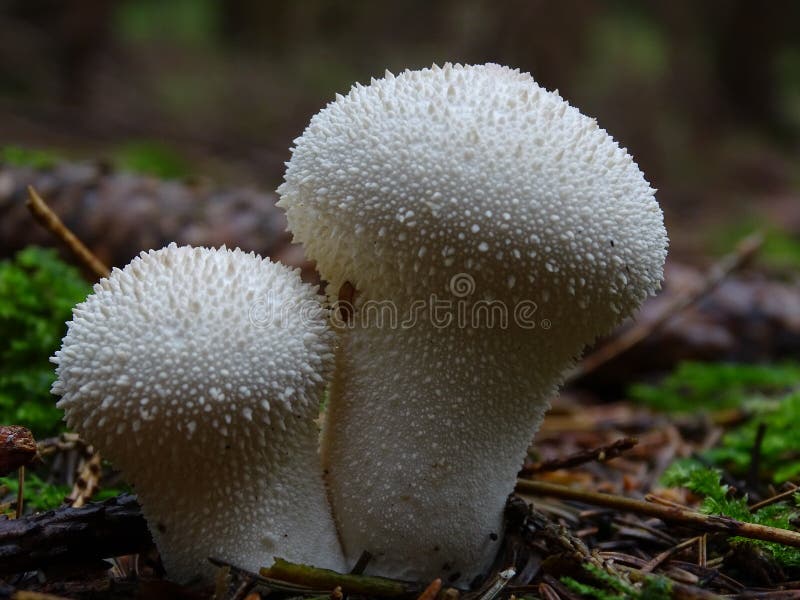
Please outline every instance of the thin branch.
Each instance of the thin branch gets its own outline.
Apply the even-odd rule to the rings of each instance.
[[[758,424],[756,435],[751,452],[750,463],[746,480],[747,484],[750,489],[757,489],[759,482],[759,475],[761,463],[763,441],[765,436],[767,427],[765,423],[762,422]]]
[[[435,600],[439,594],[442,588],[442,579],[437,578],[432,581],[418,597],[417,600]]]
[[[750,513],[755,512],[762,508],[782,501],[790,498],[798,492],[798,487],[792,484],[788,484],[792,487],[769,498],[767,498],[749,507]]]
[[[553,471],[561,469],[571,468],[594,460],[602,462],[616,458],[626,451],[632,448],[638,443],[638,439],[634,437],[627,437],[614,441],[613,443],[592,449],[579,451],[567,456],[546,461],[542,461],[523,466],[520,472],[520,476],[528,476],[534,473],[545,471]]]
[[[25,465],[19,467],[18,472],[18,484],[15,516],[17,520],[22,517],[24,506],[24,496],[25,474]]]
[[[665,561],[674,554],[699,542],[702,536],[697,536],[685,540],[661,552],[643,566],[639,572],[646,573],[652,572]]]
[[[540,481],[518,480],[516,489],[518,493],[556,497],[614,509],[621,511],[645,515],[658,518],[666,522],[678,523],[705,531],[725,533],[729,535],[778,543],[800,548],[800,533],[784,529],[743,522],[725,516],[709,515],[683,508],[669,507],[620,496],[580,490]]]
[[[64,224],[40,196],[32,186],[28,186],[29,195],[26,205],[36,220],[46,229],[67,245],[74,255],[94,274],[101,278],[109,275],[109,268],[92,253]]]
[[[485,591],[479,596],[478,600],[494,600],[503,590],[516,575],[516,571],[514,567],[508,567],[496,575],[494,579]]]
[[[394,598],[411,594],[419,594],[421,590],[418,585],[379,577],[358,575],[342,574],[329,570],[289,562],[277,557],[271,567],[260,569],[260,575],[266,578],[292,583],[315,589],[331,590],[338,586],[344,593],[377,597]]]
[[[293,595],[306,597],[324,594],[329,590],[321,589],[313,589],[303,585],[282,581],[275,579],[269,578],[237,566],[223,559],[211,556],[207,558],[211,564],[227,571],[228,575],[234,578],[246,579],[255,582],[255,584],[265,587],[273,591],[285,592]]]
[[[681,294],[674,298],[653,321],[637,324],[606,343],[587,356],[568,376],[568,380],[572,381],[588,374],[634,347],[659,330],[678,314],[699,301],[716,289],[731,273],[739,269],[753,258],[763,245],[763,234],[755,233],[739,242],[734,252],[724,257],[709,269],[703,284],[699,289]]]

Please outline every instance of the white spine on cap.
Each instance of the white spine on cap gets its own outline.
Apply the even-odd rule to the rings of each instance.
[[[58,378],[53,387],[68,424],[111,461],[134,487],[170,578],[181,582],[212,577],[214,570],[207,557],[218,557],[249,570],[271,565],[274,557],[340,570],[345,566],[325,493],[318,453],[318,431],[314,421],[333,360],[333,336],[315,290],[301,281],[298,272],[239,250],[170,247],[145,253],[98,283],[86,301],[76,307],[60,351],[54,356]]]
[[[448,65],[386,77],[356,86],[315,115],[295,146],[279,193],[296,241],[303,243],[333,295],[347,281],[358,290],[354,322],[342,332],[322,450],[335,515],[348,561],[367,549],[373,556],[369,573],[424,580],[437,576],[463,587],[485,572],[498,547],[504,505],[551,394],[585,346],[629,316],[660,284],[667,243],[662,214],[651,188],[629,154],[592,120],[524,73],[496,65]]]

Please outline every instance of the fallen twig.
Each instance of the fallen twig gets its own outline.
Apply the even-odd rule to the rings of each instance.
[[[494,600],[503,590],[508,584],[512,578],[516,575],[516,571],[512,566],[498,573],[493,582],[489,585],[487,590],[481,594],[478,600]]]
[[[92,273],[99,277],[107,277],[110,271],[108,267],[104,264],[72,233],[39,195],[32,186],[28,186],[28,192],[29,196],[26,205],[36,220],[45,228],[67,245],[70,250]]]
[[[437,578],[432,581],[418,597],[417,600],[435,600],[442,588],[442,579]]]
[[[24,508],[24,498],[25,476],[25,466],[20,466],[18,470],[18,482],[16,503],[15,518],[18,519],[22,516]]]
[[[751,260],[760,249],[763,243],[763,234],[755,233],[741,240],[733,253],[727,255],[709,269],[703,284],[696,290],[679,294],[666,306],[661,314],[654,320],[636,325],[606,343],[584,358],[568,376],[568,380],[574,380],[589,374],[618,356],[626,352],[660,329],[676,315],[705,297],[720,285],[728,276]]]
[[[658,518],[666,522],[679,523],[706,531],[727,533],[728,535],[779,543],[800,548],[800,533],[783,529],[739,521],[725,516],[709,515],[693,511],[687,508],[680,508],[651,503],[639,500],[613,495],[575,489],[564,486],[537,481],[518,480],[516,491],[527,494],[549,496],[578,501],[585,503]]]
[[[260,569],[260,575],[267,578],[284,581],[317,589],[333,590],[337,585],[346,594],[354,594],[378,597],[393,598],[421,593],[420,585],[371,576],[341,574],[334,571],[296,564],[277,558],[271,567]]]
[[[722,596],[696,586],[683,583],[670,579],[671,597],[677,600],[721,600]],[[635,569],[627,569],[623,567],[633,581],[643,582],[652,575],[642,573]]]
[[[215,557],[209,557],[208,559],[211,564],[225,570],[230,577],[239,579],[248,580],[271,590],[300,595],[307,595],[311,594],[318,595],[325,594],[328,590],[318,589],[312,589],[302,585],[270,578],[237,566],[225,560]]]
[[[698,536],[686,539],[662,552],[657,555],[638,570],[644,573],[652,572],[660,565],[674,554],[679,551],[698,543],[701,540],[702,536]]]
[[[20,590],[16,590],[11,597],[12,600],[70,600],[67,598],[47,593],[43,593],[34,591]]]
[[[790,498],[799,492],[797,486],[790,484],[790,488],[782,492],[754,504],[749,507],[750,513],[755,512],[762,508]]]
[[[538,472],[547,471],[553,471],[561,469],[571,468],[594,460],[602,462],[618,457],[624,452],[632,448],[638,443],[638,439],[633,437],[627,437],[614,441],[613,443],[592,449],[576,452],[566,457],[524,465],[520,472],[520,476],[527,476]]]

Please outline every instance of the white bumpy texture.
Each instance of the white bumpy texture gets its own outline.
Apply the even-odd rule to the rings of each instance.
[[[60,351],[54,356],[58,378],[53,387],[69,427],[80,433],[117,467],[134,486],[170,578],[181,582],[212,577],[214,569],[206,557],[215,556],[251,570],[270,565],[274,556],[328,568],[343,569],[343,559],[325,493],[317,448],[318,432],[314,421],[333,360],[333,337],[314,289],[301,281],[298,272],[238,250],[179,247],[173,246],[145,253],[94,286],[94,293],[75,309]]]
[[[463,587],[485,572],[496,553],[503,528],[503,507],[550,396],[585,345],[614,327],[660,286],[667,245],[663,217],[652,189],[628,153],[592,120],[524,73],[497,65],[464,66],[447,64],[357,85],[317,114],[296,143],[280,193],[295,240],[302,243],[334,293],[347,281],[357,288],[357,313],[341,335],[328,418],[323,433],[323,458],[335,516],[349,562],[366,549],[373,554],[369,573],[423,580],[438,576]],[[397,311],[397,324],[386,312]]]

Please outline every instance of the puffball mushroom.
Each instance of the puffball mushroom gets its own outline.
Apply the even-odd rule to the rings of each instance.
[[[667,242],[662,213],[650,186],[629,154],[592,120],[554,93],[541,88],[529,74],[494,64],[467,66],[447,64],[358,84],[314,116],[295,144],[279,194],[296,241],[301,242],[334,292],[348,282],[358,290],[353,322],[342,330],[323,441],[323,463],[346,558],[352,562],[364,549],[373,555],[367,573],[427,581],[436,576],[463,587],[485,572],[496,554],[503,529],[503,508],[552,393],[586,345],[616,326],[660,286]]]
[[[301,281],[298,272],[243,251],[172,246],[141,254],[122,270],[117,269],[94,286],[94,293],[75,309],[60,351],[55,353],[57,380],[53,387],[68,424],[108,458],[134,487],[170,578],[180,582],[213,576],[209,556],[220,557],[251,571],[272,564],[274,556],[326,568],[343,569],[343,557],[326,497],[318,453],[318,429],[314,421],[332,367],[334,338],[315,289]]]

